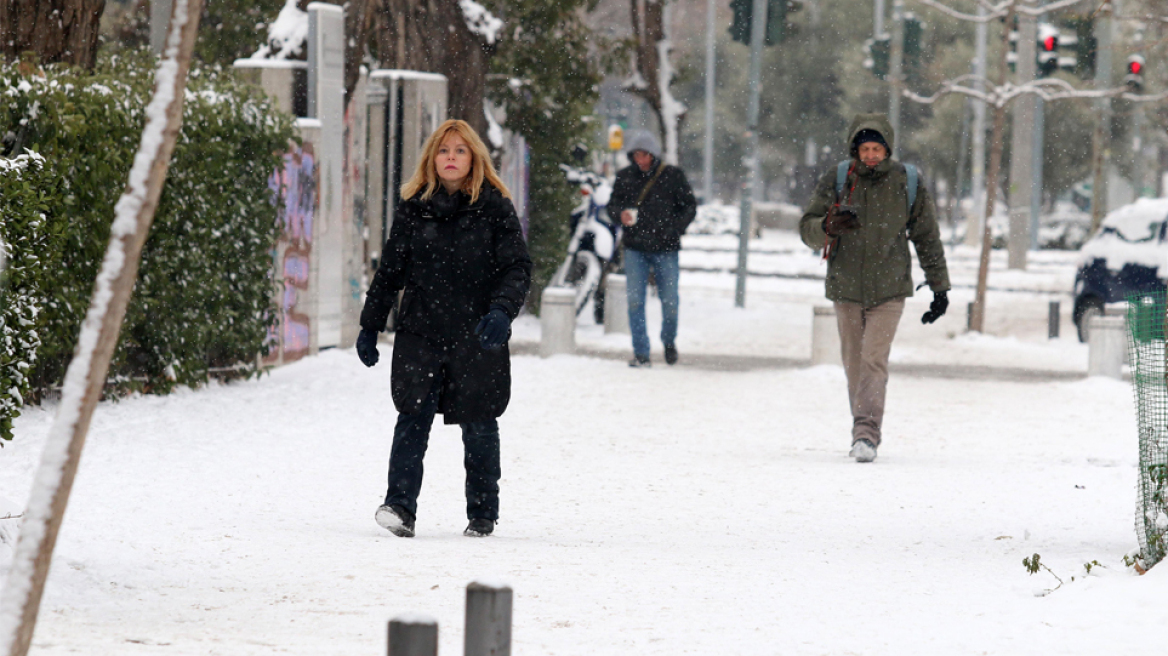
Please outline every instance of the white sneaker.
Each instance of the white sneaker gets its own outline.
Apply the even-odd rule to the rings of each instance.
[[[865,463],[874,461],[877,456],[877,449],[868,439],[860,439],[853,443],[849,456],[855,458],[856,462]]]

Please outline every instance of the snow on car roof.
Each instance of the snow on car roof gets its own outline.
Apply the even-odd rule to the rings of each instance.
[[[1085,243],[1080,251],[1082,264],[1088,264],[1097,259],[1106,259],[1108,269],[1117,271],[1129,263],[1156,268],[1166,264],[1165,249],[1158,241],[1159,228],[1168,218],[1168,198],[1149,199],[1143,198],[1109,213],[1103,220],[1100,232]]]

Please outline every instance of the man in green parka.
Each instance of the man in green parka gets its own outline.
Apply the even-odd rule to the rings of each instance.
[[[908,241],[912,241],[934,298],[921,323],[932,323],[947,311],[950,284],[933,202],[915,169],[890,158],[895,132],[884,114],[859,114],[847,132],[851,159],[831,168],[820,180],[799,225],[802,240],[813,249],[823,249],[827,260],[826,297],[834,302],[853,421],[851,456],[859,462],[871,462],[881,441],[890,348],[907,299],[914,292]]]

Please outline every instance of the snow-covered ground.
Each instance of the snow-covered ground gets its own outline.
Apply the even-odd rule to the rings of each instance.
[[[1130,384],[1102,378],[1042,382],[941,378],[893,373],[881,457],[871,466],[850,461],[845,382],[839,367],[780,366],[733,372],[702,364],[716,354],[805,361],[810,350],[811,305],[822,301],[821,281],[752,277],[745,310],[733,308],[733,278],[722,273],[684,273],[679,366],[632,370],[616,359],[629,345],[581,319],[580,344],[612,357],[515,356],[513,402],[503,419],[502,521],[491,539],[464,539],[462,449],[457,427],[434,427],[415,539],[395,539],[372,521],[382,496],[394,415],[389,396],[388,344],[380,366],[366,370],[351,351],[329,351],[256,380],[99,406],[60,537],[32,654],[384,654],[385,622],[400,613],[426,613],[440,620],[441,654],[461,654],[464,586],[476,577],[507,581],[514,587],[514,654],[1048,654],[1157,653],[1168,618],[1168,567],[1136,577],[1121,561],[1137,545],[1134,530],[1137,435]],[[951,315],[932,328],[918,324],[928,298],[911,300],[894,353],[897,363],[941,361],[954,373],[976,365],[1058,372],[1085,371],[1086,349],[1072,339],[1045,340],[1046,291],[991,293],[991,336],[965,336],[960,288]],[[49,408],[29,409],[16,425],[17,440],[0,450],[0,495],[22,507],[52,415]],[[527,316],[517,322],[516,348],[530,344],[539,322]],[[1021,561],[1037,552],[1064,585],[1045,570],[1030,576]],[[0,544],[0,568],[10,555]]]

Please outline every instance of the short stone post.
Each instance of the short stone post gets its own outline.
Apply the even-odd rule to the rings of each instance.
[[[1059,301],[1050,301],[1048,313],[1048,339],[1059,339],[1061,314]]]
[[[811,366],[826,364],[842,365],[841,348],[838,325],[834,306],[814,306],[813,312]]]
[[[512,601],[512,590],[508,585],[477,582],[472,582],[467,586],[466,597],[464,656],[511,656]]]
[[[604,330],[605,334],[613,333],[630,334],[628,315],[627,290],[627,277],[622,274],[610,274],[606,276],[605,289],[605,301]]]
[[[544,357],[566,353],[570,354],[575,352],[575,340],[574,333],[576,321],[575,304],[576,293],[573,289],[557,287],[548,287],[542,292],[540,316],[541,332],[540,355]]]
[[[1090,319],[1088,344],[1089,348],[1088,376],[1104,376],[1122,379],[1122,366],[1126,352],[1125,318],[1121,316],[1097,316]]]
[[[438,650],[438,624],[436,620],[427,616],[410,614],[397,617],[391,620],[388,627],[388,656],[437,656]]]

